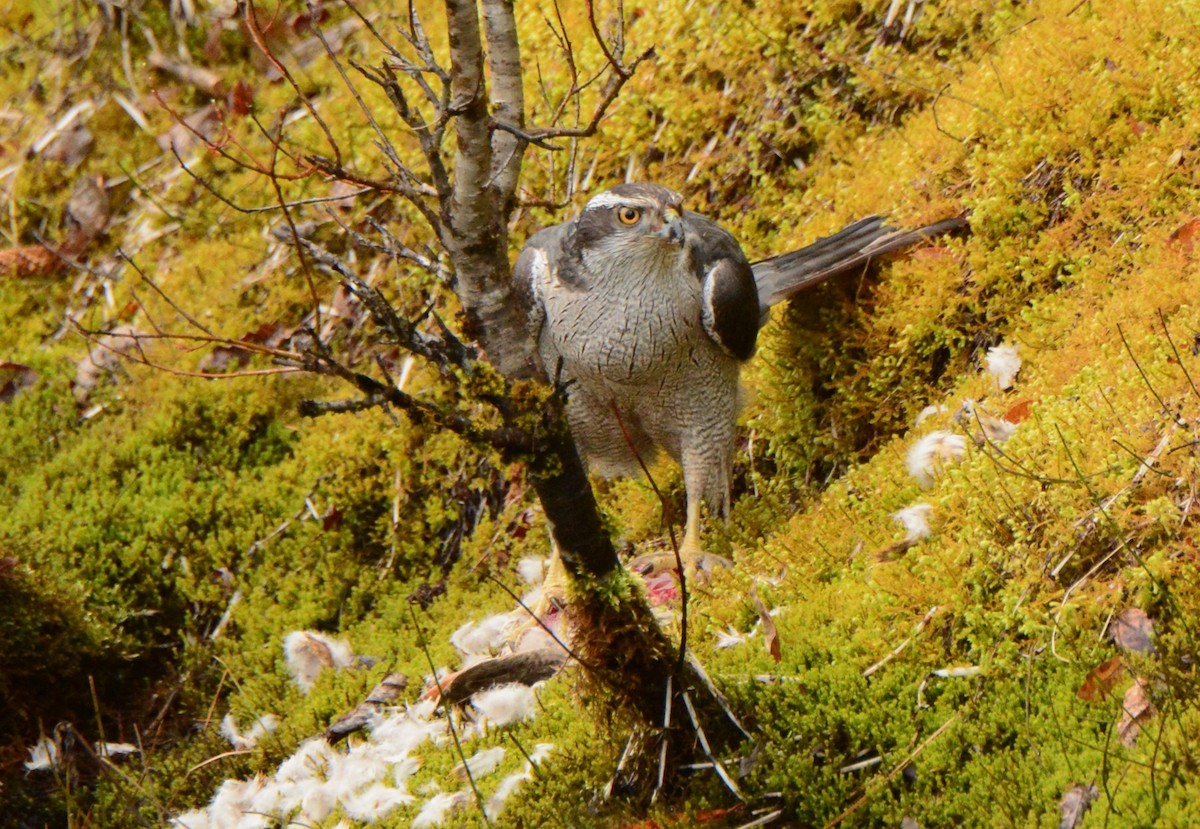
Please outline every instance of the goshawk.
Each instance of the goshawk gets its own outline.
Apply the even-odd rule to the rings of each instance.
[[[735,238],[712,220],[683,208],[681,194],[652,183],[622,184],[593,197],[576,218],[534,234],[523,249],[513,270],[517,289],[526,297],[545,370],[567,393],[566,411],[571,431],[590,469],[604,476],[634,474],[661,449],[682,466],[686,495],[686,530],[679,553],[690,571],[700,560],[700,504],[705,503],[711,513],[727,516],[739,391],[739,366],[754,354],[757,335],[770,306],[827,277],[862,265],[870,258],[962,224],[960,219],[910,232],[894,231],[875,215],[807,248],[751,265]]]

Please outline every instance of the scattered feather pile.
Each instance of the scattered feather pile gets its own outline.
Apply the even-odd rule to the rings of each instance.
[[[260,775],[248,780],[226,780],[207,807],[176,816],[170,824],[173,829],[253,829],[281,824],[319,826],[334,818],[344,821],[345,828],[382,821],[404,807],[416,810],[410,826],[438,827],[451,820],[455,810],[472,801],[464,791],[441,792],[443,781],[460,785],[468,767],[475,782],[501,771],[507,752],[501,747],[478,747],[447,781],[428,780],[414,790],[411,786],[423,763],[413,752],[431,744],[434,750],[456,752],[446,716],[438,716],[436,701],[430,700],[413,706],[388,708],[372,714],[367,738],[338,749],[322,737],[306,741],[269,776]],[[485,734],[486,724],[501,726],[532,718],[537,711],[533,690],[523,685],[507,685],[476,694],[471,703],[486,717],[486,722],[462,722],[456,726],[460,745],[466,748]],[[507,797],[533,772],[527,761],[524,770],[502,778],[488,801],[489,814],[499,811]],[[222,733],[246,739],[258,728],[266,734],[270,720],[264,717],[242,735],[231,717],[222,724]],[[56,747],[48,740],[31,751],[31,761],[50,763]],[[553,747],[542,743],[530,755],[539,764]],[[423,802],[414,791],[430,792]]]
[[[519,625],[529,615],[521,610],[493,615],[477,623],[472,620],[459,627],[450,637],[451,644],[464,656],[463,666],[468,667],[472,664],[498,653]]]

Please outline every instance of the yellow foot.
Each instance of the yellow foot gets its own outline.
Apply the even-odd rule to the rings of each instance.
[[[539,649],[557,645],[556,637],[561,639],[563,635],[562,617],[566,596],[566,575],[556,547],[554,547],[539,596],[530,604],[524,619],[517,624],[508,638],[506,646],[514,652]]]
[[[676,571],[679,567],[673,550],[650,553],[631,559],[627,566],[629,570],[647,576],[652,576],[665,571]],[[688,553],[691,561],[683,556],[684,550],[680,549],[680,560],[684,562],[685,573],[698,574],[702,579],[719,567],[732,567],[733,563],[729,559],[702,551]]]

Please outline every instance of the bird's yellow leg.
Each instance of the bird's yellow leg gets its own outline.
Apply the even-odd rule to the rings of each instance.
[[[683,541],[679,549],[680,558],[683,565],[686,578],[691,579],[697,572],[704,553],[700,541],[700,503],[699,499],[688,498],[686,525]]]
[[[536,613],[539,617],[544,616],[555,603],[562,604],[565,600],[567,585],[567,576],[557,543],[551,539],[552,552],[543,583],[541,595],[535,609]]]
[[[515,651],[520,650],[526,634],[542,629],[543,625],[551,624],[550,615],[557,605],[560,609],[565,603],[568,579],[557,544],[551,539],[552,550],[538,598],[526,607],[527,614],[510,632],[507,642],[508,647]]]

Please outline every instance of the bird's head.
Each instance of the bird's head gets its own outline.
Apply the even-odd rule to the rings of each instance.
[[[657,257],[677,255],[685,241],[685,231],[682,219],[682,195],[659,185],[644,183],[630,183],[616,186],[595,196],[587,202],[577,222],[577,238],[583,248],[600,248],[629,255],[637,253]]]

